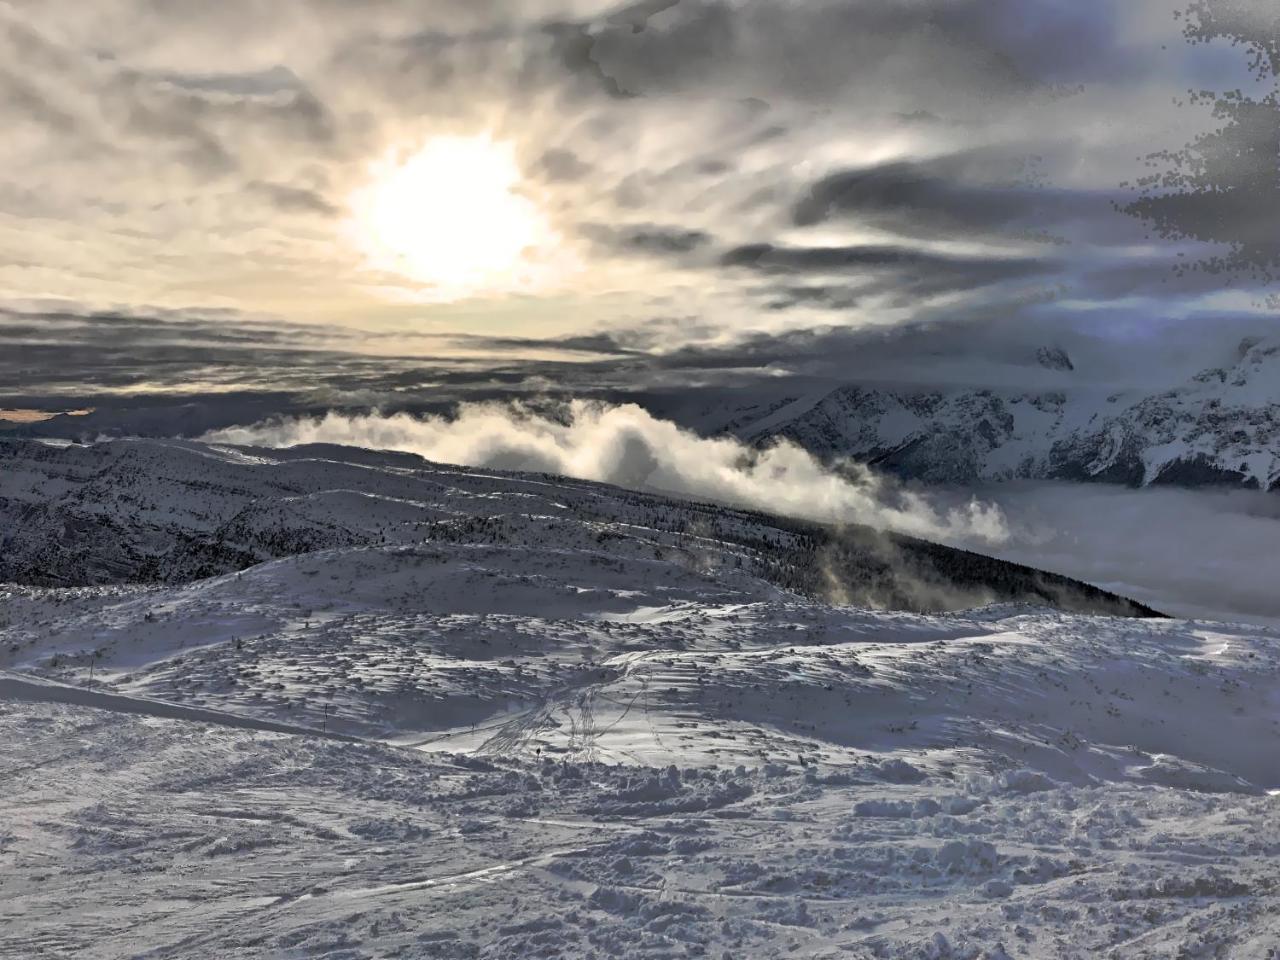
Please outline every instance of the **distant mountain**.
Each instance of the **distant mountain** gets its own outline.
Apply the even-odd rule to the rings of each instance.
[[[856,526],[834,528],[557,477],[478,471],[433,464],[411,455],[321,445],[274,450],[152,440],[106,441],[85,446],[62,442],[0,439],[0,582],[67,587],[133,583],[185,583],[244,570],[263,562],[320,551],[408,548],[427,543],[547,550],[590,564],[642,563],[732,578],[774,590],[875,607],[916,611],[958,610],[995,602],[1029,602],[1079,612],[1150,617],[1151,609],[1069,578],[916,539]]]
[[[1041,347],[1037,352],[1037,362],[1046,369],[1065,371],[1073,371],[1075,367],[1066,351],[1058,347]]]
[[[1270,489],[1280,481],[1280,340],[1247,340],[1241,343],[1236,363],[1203,371],[1178,388],[1155,394],[1103,394],[1086,388],[1031,391],[972,389],[940,390],[853,384],[764,418],[730,425],[729,431],[756,444],[786,437],[825,459],[849,457],[899,475],[932,482],[957,483],[1025,478],[1115,482],[1135,486],[1154,484],[1237,486]],[[1045,348],[1038,353],[1039,364],[1060,373],[1074,369],[1065,351]]]

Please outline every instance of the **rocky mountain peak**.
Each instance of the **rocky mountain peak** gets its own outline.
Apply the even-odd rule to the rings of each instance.
[[[1036,358],[1039,365],[1051,370],[1064,371],[1074,371],[1075,367],[1067,352],[1060,347],[1044,346],[1037,350]]]

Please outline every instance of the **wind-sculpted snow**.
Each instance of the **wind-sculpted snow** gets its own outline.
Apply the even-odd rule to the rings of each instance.
[[[128,518],[189,531],[204,560],[292,545],[295,527],[357,538],[184,582],[0,588],[0,957],[70,958],[685,957],[1019,958],[1266,957],[1280,939],[1274,860],[1280,853],[1280,636],[1267,630],[1214,623],[1085,615],[1011,603],[931,615],[834,604],[767,578],[766,544],[806,529],[544,477],[485,476],[357,451],[219,451],[184,445],[109,445],[19,464],[90,515]],[[227,524],[238,523],[217,551],[198,537]]]
[[[161,958],[340,957],[484,958],[543,957],[782,957],[925,958],[1266,957],[1279,936],[1272,864],[1280,847],[1275,798],[1226,796],[1152,787],[1052,785],[1028,794],[990,777],[937,778],[902,786],[861,767],[838,779],[818,768],[655,768],[435,755],[388,747],[139,719],[99,711],[17,704],[0,713],[0,727],[13,761],[0,770],[5,826],[0,832],[0,953],[6,957]],[[607,812],[617,797],[635,797],[628,815]]]

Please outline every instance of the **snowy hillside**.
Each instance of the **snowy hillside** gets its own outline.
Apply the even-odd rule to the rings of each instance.
[[[1009,603],[930,615],[832,604],[858,585],[860,540],[832,544],[789,522],[546,477],[485,474],[340,448],[255,451],[148,442],[76,447],[4,445],[5,562],[32,582],[97,581],[95,586],[0,585],[0,957],[792,957],[921,958],[1270,957],[1279,938],[1280,770],[1280,636],[1262,629],[1151,618],[1093,616]],[[931,588],[959,588],[966,555],[937,554]]]
[[[782,436],[825,458],[846,456],[899,474],[933,482],[964,482],[1026,478],[1107,481],[1137,486],[1156,483],[1194,486],[1213,484],[1270,488],[1280,480],[1280,342],[1248,340],[1241,344],[1238,361],[1232,366],[1206,370],[1179,388],[1155,395],[1121,394],[1107,395],[1086,389],[1042,391],[958,390],[950,391],[851,385],[760,419],[726,425],[734,434],[758,443]],[[1056,371],[1069,372],[1070,360],[1063,355],[1051,364]]]
[[[922,611],[959,609],[993,601],[1037,601],[1084,612],[1144,615],[1153,611],[1079,582],[915,539],[859,527],[829,528],[705,504],[676,501],[582,481],[449,467],[428,463],[415,456],[315,445],[273,451],[168,441],[112,441],[86,446],[12,440],[0,442],[0,581],[52,586],[161,581],[179,583],[241,569],[265,560],[321,549],[444,541],[577,551],[669,562],[687,569],[763,578],[778,587],[852,602]]]

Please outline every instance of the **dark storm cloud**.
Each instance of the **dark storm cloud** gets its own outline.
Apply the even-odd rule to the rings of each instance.
[[[1028,2],[1024,0],[816,0],[804,3],[733,4],[719,0],[679,0],[629,5],[591,25],[567,66],[595,75],[616,95],[655,95],[694,88],[721,88],[768,102],[784,97],[820,103],[878,80],[875,97],[887,101],[925,91],[950,101],[1026,95],[1050,85],[1131,76],[1149,63],[1152,51],[1125,47],[1119,37],[1120,4],[1108,2]]]
[[[786,310],[802,306],[808,306],[826,310],[842,311],[851,310],[859,306],[867,292],[856,287],[838,285],[788,284],[777,286],[771,289],[766,304],[769,309],[777,311]]]
[[[623,334],[611,332],[561,337],[551,340],[532,337],[513,337],[455,335],[449,339],[456,344],[492,350],[511,351],[546,350],[551,349],[573,353],[619,357],[646,357],[649,353],[626,342]]]
[[[1179,273],[1197,270],[1220,276],[1227,285],[1240,280],[1267,285],[1271,307],[1280,306],[1274,285],[1280,278],[1280,153],[1280,21],[1270,0],[1195,0],[1183,14],[1185,36],[1193,45],[1225,41],[1246,53],[1251,83],[1193,92],[1188,105],[1208,111],[1217,123],[1179,149],[1160,150],[1147,156],[1148,166],[1156,170],[1137,179],[1138,196],[1121,209],[1147,223],[1156,234],[1169,241],[1196,241],[1212,248],[1179,264]]]
[[[838,247],[785,247],[762,243],[739,246],[725,253],[721,261],[729,267],[746,267],[766,273],[788,273],[856,271],[865,268],[905,267],[961,273],[967,270],[983,273],[990,270],[993,275],[1017,276],[1040,269],[1042,262],[1028,259],[994,259],[949,257],[906,248],[870,245]]]
[[[73,304],[42,306],[37,304],[25,309],[16,307],[0,309],[0,329],[9,343],[22,342],[19,338],[93,342],[110,339],[124,348],[166,339],[190,342],[264,344],[319,340],[327,331],[321,328],[291,326],[283,329],[277,321],[248,319],[235,311],[203,310],[155,310],[149,313],[88,309]]]
[[[181,302],[239,303],[300,318],[309,308],[351,303],[352,322],[399,278],[369,277],[340,231],[353,192],[384,152],[413,149],[431,134],[488,132],[515,145],[533,197],[585,262],[583,289],[565,291],[566,337],[523,336],[524,303],[502,304],[483,317],[494,336],[465,336],[465,322],[403,312],[408,342],[419,319],[469,349],[491,349],[510,383],[609,384],[659,375],[717,376],[728,370],[854,372],[851,358],[932,356],[930,342],[952,354],[1001,354],[996,341],[1016,344],[1010,364],[1106,315],[1126,324],[1190,311],[1185,301],[1216,292],[1212,284],[1169,269],[1195,244],[1226,243],[1255,265],[1275,256],[1272,113],[1229,117],[1232,135],[1201,144],[1238,191],[1158,179],[1139,198],[1119,190],[1151,149],[1176,150],[1213,120],[1213,105],[1169,106],[1186,84],[1172,7],[1157,0],[652,0],[624,5],[586,0],[434,0],[430,3],[329,0],[52,1],[0,5],[0,289],[40,295],[73,276],[82,282],[58,295],[110,302],[142,301],[159,289]],[[128,386],[283,382],[300,391],[324,379],[356,393],[424,389],[421,371],[358,356],[391,338],[196,312],[138,311],[16,318],[1,326],[0,378]],[[617,316],[593,302],[595,276],[635,285]],[[918,332],[872,342],[854,328],[893,322]],[[556,349],[573,363],[522,362],[510,354]],[[280,307],[251,299],[263,290],[313,299]],[[1218,11],[1246,10],[1245,0],[1216,0]],[[1259,38],[1270,21],[1248,21]]]
[[[795,189],[783,177],[757,185],[737,210],[768,209],[789,202],[790,223],[799,230],[842,225],[871,228],[916,241],[976,240],[1025,250],[957,257],[920,250],[809,245],[766,227],[723,256],[722,264],[768,274],[877,273],[875,287],[823,283],[789,284],[766,292],[763,304],[776,311],[804,307],[831,312],[855,312],[872,291],[898,305],[956,291],[976,291],[1008,281],[1040,278],[1063,286],[1066,296],[1103,297],[1108,290],[1176,295],[1193,291],[1189,284],[1173,290],[1165,281],[1178,252],[1167,247],[1159,256],[1136,257],[1122,247],[1142,245],[1144,238],[1118,221],[1115,207],[1124,200],[1119,179],[1099,179],[1105,162],[1085,134],[1074,140],[1075,123],[1039,126],[1031,113],[975,148],[968,123],[1001,124],[1000,110],[1024,110],[1029,98],[1051,115],[1077,119],[1083,132],[1096,118],[1070,105],[1081,84],[1112,85],[1121,98],[1177,66],[1180,54],[1125,38],[1126,17],[1172,18],[1173,10],[1147,4],[1131,13],[1117,4],[982,0],[738,5],[707,0],[636,5],[587,27],[592,43],[578,66],[607,82],[611,93],[656,102],[694,95],[753,102],[777,117],[787,103],[811,104],[866,119],[893,117],[900,128],[929,129],[935,142],[926,154],[830,170]],[[1251,263],[1266,258],[1276,216],[1265,201],[1247,210],[1249,190],[1240,190],[1236,210],[1220,197],[1148,197],[1130,206],[1172,239],[1232,243],[1248,248]],[[693,163],[658,173],[646,170],[621,180],[614,194],[619,205],[633,209],[649,207],[662,192],[661,179],[693,181]],[[702,157],[703,169],[732,170],[732,160]],[[1027,246],[1053,246],[1052,260],[1024,254]],[[1115,116],[1107,122],[1135,126],[1147,118]],[[1270,114],[1258,125],[1260,143],[1269,137]],[[794,136],[786,124],[771,124],[779,138]],[[635,253],[658,253],[659,245],[636,244]],[[1275,156],[1268,155],[1265,174],[1274,178]],[[1096,163],[1090,184],[1079,174]]]
[[[603,224],[585,224],[580,229],[581,233],[599,247],[607,251],[617,253],[664,257],[679,257],[703,249],[713,242],[711,235],[703,231],[656,224],[643,224],[620,227]]]
[[[906,298],[928,296],[945,292],[970,290],[1010,281],[1049,276],[1055,268],[1050,261],[1032,258],[970,257],[950,256],[909,248],[868,245],[836,247],[783,247],[765,243],[740,246],[724,253],[721,263],[730,268],[743,268],[769,277],[788,277],[844,275],[867,278],[866,285],[844,291],[831,287],[780,286],[771,291],[775,307],[827,301],[834,306],[856,303],[856,291]]]
[[[1042,229],[1067,222],[1080,212],[1082,197],[1075,192],[1049,189],[1032,183],[1033,166],[1027,155],[1011,149],[997,150],[988,148],[962,152],[935,158],[901,160],[864,168],[835,172],[810,185],[791,210],[794,224],[808,228],[840,217],[912,237],[963,236],[1012,234],[1013,228]],[[1097,205],[1100,213],[1110,213],[1104,206]]]
[[[630,95],[601,65],[594,57],[595,40],[585,24],[577,23],[549,23],[543,29],[550,40],[553,54],[562,67],[573,76],[586,79],[611,98],[624,99]]]
[[[1236,93],[1196,98],[1200,102],[1211,101],[1213,113],[1222,125],[1180,151],[1166,151],[1153,155],[1152,162],[1167,168],[1164,173],[1142,179],[1142,195],[1124,206],[1125,211],[1148,222],[1158,234],[1173,241],[1192,240],[1217,244],[1230,252],[1203,257],[1197,264],[1210,274],[1240,274],[1272,282],[1280,278],[1280,164],[1277,147],[1280,142],[1280,73],[1275,91],[1256,100]]]
[[[1174,318],[1153,317],[1150,300],[1064,325],[1061,314],[1031,300],[993,301],[994,311],[941,311],[906,324],[853,328],[834,324],[750,335],[730,342],[704,341],[663,352],[627,357],[627,376],[634,385],[665,371],[709,384],[733,382],[722,375],[732,371],[762,371],[825,384],[861,381],[1042,391],[1087,386],[1117,389],[1127,386],[1145,390],[1165,389],[1215,365],[1230,365],[1243,338],[1267,334],[1270,322],[1250,312],[1205,311]],[[1067,372],[1046,370],[1039,359],[1044,348],[1064,350],[1076,368]],[[648,338],[642,331],[616,331],[608,339],[617,349]]]
[[[217,395],[234,392],[239,402],[250,396],[290,397],[292,404],[328,403],[399,408],[431,395],[433,407],[464,399],[506,396],[518,388],[544,393],[552,382],[589,386],[597,377],[590,372],[595,363],[648,356],[634,343],[663,336],[664,324],[631,334],[630,346],[606,333],[551,339],[508,337],[451,336],[355,335],[348,328],[284,323],[223,310],[152,310],[148,313],[89,309],[70,303],[30,303],[0,309],[0,408],[43,400],[56,406],[81,405],[120,407],[122,391],[156,397],[147,402],[166,407],[165,397],[203,396],[215,407]],[[369,346],[394,339],[409,356],[368,355]],[[580,357],[577,361],[530,360],[530,352]],[[487,360],[455,357],[457,348],[488,351]]]
[[[232,311],[156,311],[148,315],[121,311],[81,310],[72,305],[0,310],[0,392],[79,393],[137,388],[183,392],[214,386],[252,385],[260,388],[301,387],[318,372],[328,378],[362,369],[377,369],[378,361],[325,347],[340,332],[243,317]]]
[[[467,342],[497,349],[544,350],[553,345],[613,359],[580,364],[583,381],[591,380],[586,371],[606,368],[623,374],[619,384],[643,385],[645,372],[669,371],[700,375],[720,371],[782,369],[803,375],[839,378],[864,376],[905,377],[912,366],[935,366],[938,362],[979,352],[998,363],[1028,367],[1035,365],[1037,349],[1051,343],[1055,335],[1053,324],[1035,321],[1025,310],[995,325],[980,317],[925,321],[900,326],[876,328],[850,328],[833,325],[751,335],[728,342],[711,340],[654,352],[654,347],[677,320],[655,321],[650,325],[555,341],[532,338],[467,338]],[[716,331],[704,328],[700,334],[708,338]]]
[[[731,343],[710,343],[683,347],[648,360],[655,368],[691,371],[774,368],[811,376],[903,378],[911,365],[934,366],[941,359],[975,352],[975,347],[995,352],[1003,363],[1028,366],[1034,362],[1036,350],[1052,332],[1044,328],[1025,336],[988,335],[989,325],[976,319],[915,323],[899,327],[852,329],[835,325],[753,335]]]
[[[674,4],[640,4],[632,8],[632,16],[616,16],[590,31],[590,43],[570,65],[600,77],[621,95],[652,96],[694,88],[731,90],[738,97],[757,97],[766,103],[781,98],[824,101],[873,76],[940,90],[949,88],[1003,95],[1028,92],[1036,82],[1018,69],[1001,46],[1001,37],[983,35],[990,15],[975,0],[905,4],[888,0],[858,2],[817,2],[800,5],[767,4],[737,5],[709,0],[687,0]],[[1049,24],[1047,42],[1061,41]],[[932,57],[932,71],[918,69]]]

